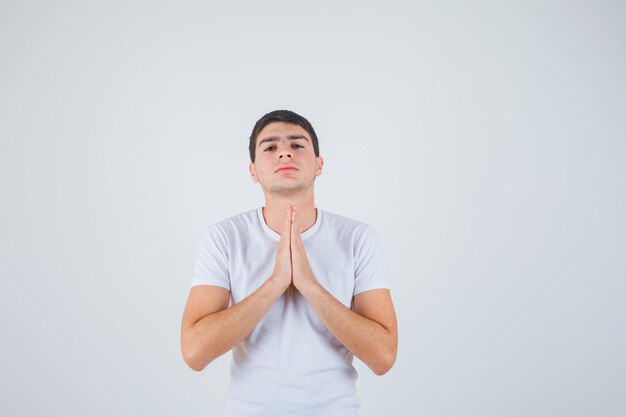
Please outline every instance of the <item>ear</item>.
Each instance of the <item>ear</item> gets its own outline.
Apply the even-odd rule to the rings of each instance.
[[[321,176],[322,172],[323,164],[324,162],[322,157],[320,155],[318,158],[317,156],[317,161],[316,176]]]
[[[254,163],[250,163],[249,166],[249,170],[253,183],[259,182],[258,181],[258,179],[256,175]]]

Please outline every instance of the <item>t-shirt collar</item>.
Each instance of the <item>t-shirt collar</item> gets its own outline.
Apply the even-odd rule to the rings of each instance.
[[[263,214],[263,205],[257,209],[257,212],[259,220],[262,227],[266,233],[277,241],[280,240],[280,234],[271,229],[266,223]],[[301,238],[304,240],[309,236],[313,234],[319,229],[322,215],[322,211],[316,208],[317,217],[314,225],[301,234]]]

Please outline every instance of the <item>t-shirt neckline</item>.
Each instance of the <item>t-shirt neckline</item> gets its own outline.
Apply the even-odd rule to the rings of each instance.
[[[257,212],[259,220],[262,227],[266,233],[277,241],[280,240],[280,234],[271,229],[266,223],[263,214],[263,205],[257,209]],[[313,234],[319,229],[323,212],[316,207],[316,219],[315,223],[311,227],[301,234],[301,238],[304,240],[309,236]]]

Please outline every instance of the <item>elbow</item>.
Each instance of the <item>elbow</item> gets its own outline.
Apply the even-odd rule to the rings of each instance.
[[[198,351],[191,346],[183,343],[181,348],[183,359],[187,366],[193,370],[199,372],[206,368],[206,367],[212,360],[206,360],[206,358],[202,358]]]
[[[393,358],[381,360],[380,363],[377,364],[371,368],[375,375],[380,376],[381,376],[387,373],[392,367],[395,362],[395,355]]]
[[[208,364],[204,364],[192,358],[190,358],[183,356],[185,362],[188,366],[190,368],[195,371],[199,372],[203,370]]]
[[[380,356],[378,362],[372,366],[371,369],[376,376],[381,376],[387,373],[393,366],[396,360],[397,354],[397,344]]]
[[[207,364],[204,364],[200,362],[197,358],[183,351],[183,358],[188,367],[195,371],[201,371],[205,368]]]

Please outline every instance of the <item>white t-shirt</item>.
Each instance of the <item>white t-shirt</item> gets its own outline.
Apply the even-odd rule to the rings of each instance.
[[[360,403],[356,396],[357,373],[352,364],[353,356],[329,331],[303,296],[292,285],[275,303],[250,334],[232,349],[231,380],[226,402],[225,413],[227,417],[283,416],[314,417],[355,417]],[[374,229],[367,224],[317,209],[316,224],[301,234],[313,275],[325,289],[348,308],[352,308],[353,296],[367,290],[389,288],[386,266],[381,243]],[[273,273],[280,234],[267,227],[260,207],[218,222],[210,227],[201,241],[191,285],[216,285],[230,290],[232,304],[239,303],[264,283]]]

